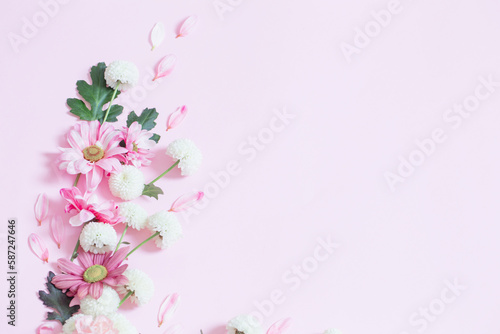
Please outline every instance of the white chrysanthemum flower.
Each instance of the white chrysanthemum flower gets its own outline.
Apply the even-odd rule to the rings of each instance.
[[[76,330],[75,325],[76,320],[81,317],[85,317],[85,315],[80,313],[76,314],[75,314],[70,318],[66,320],[62,328],[62,334],[73,334],[75,331]]]
[[[115,196],[127,201],[132,200],[142,195],[144,188],[144,176],[142,172],[137,168],[131,165],[123,166],[121,172],[112,174],[109,179],[109,186],[111,193]]]
[[[115,313],[111,315],[108,318],[113,321],[114,325],[114,328],[118,330],[120,334],[138,334],[138,332],[136,328],[131,324],[125,316],[119,313]]]
[[[197,171],[201,165],[202,159],[202,153],[198,148],[191,140],[187,139],[177,139],[168,145],[166,152],[167,155],[172,157],[175,160],[180,160],[178,166],[181,170],[181,175],[190,175]]]
[[[116,246],[117,242],[117,235],[115,229],[109,224],[97,222],[91,222],[86,225],[83,228],[80,235],[80,244],[84,251],[89,252],[89,251],[96,254],[103,254],[110,251],[113,251]]]
[[[121,91],[129,89],[136,85],[138,81],[139,77],[139,72],[137,68],[133,63],[126,61],[114,61],[108,65],[105,71],[104,75],[107,85],[114,89],[119,83],[118,89]]]
[[[139,305],[143,305],[148,303],[152,298],[154,294],[154,284],[151,278],[147,274],[142,271],[138,269],[127,269],[123,274],[128,278],[128,282],[126,285],[117,287],[117,291],[122,295],[126,295],[131,292],[132,292],[128,300]]]
[[[119,204],[119,211],[121,216],[125,218],[125,222],[129,226],[137,230],[143,229],[146,225],[147,217],[148,217],[147,212],[143,207],[138,204],[131,202],[126,202]]]
[[[102,294],[100,298],[95,299],[89,294],[80,301],[80,310],[83,314],[87,315],[91,315],[95,317],[99,315],[109,316],[116,312],[119,306],[121,299],[117,292],[112,288],[110,286],[104,285]]]
[[[341,334],[341,332],[339,330],[335,329],[328,329],[323,333],[326,334]]]
[[[258,334],[263,333],[261,329],[255,318],[249,315],[240,315],[230,320],[227,324],[226,328],[229,334]]]
[[[182,228],[174,213],[165,211],[161,211],[149,217],[147,221],[148,228],[154,233],[159,232],[159,235],[155,238],[155,242],[158,247],[163,249],[170,246],[182,237]]]

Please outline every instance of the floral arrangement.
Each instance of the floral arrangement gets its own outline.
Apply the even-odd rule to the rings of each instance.
[[[146,182],[142,169],[148,167],[154,157],[152,150],[162,137],[154,131],[158,114],[155,108],[146,108],[138,116],[133,110],[128,113],[125,127],[119,128],[113,125],[124,112],[124,107],[115,103],[118,96],[133,87],[138,81],[139,71],[133,63],[126,61],[115,61],[107,65],[101,62],[90,69],[91,83],[81,80],[76,83],[80,98],[69,98],[66,103],[77,120],[66,135],[67,145],[61,148],[57,168],[75,177],[73,186],[60,188],[60,195],[65,204],[65,212],[72,215],[65,223],[60,215],[49,216],[49,202],[47,194],[40,194],[35,204],[35,216],[39,226],[48,226],[53,240],[60,249],[65,240],[65,231],[69,226],[80,231],[72,254],[57,260],[57,273],[49,271],[46,281],[46,290],[39,291],[38,297],[45,306],[51,309],[37,331],[40,334],[52,333],[75,334],[135,334],[140,333],[119,310],[125,302],[139,306],[147,304],[154,296],[154,281],[144,272],[135,268],[129,268],[128,259],[147,242],[154,242],[159,249],[169,248],[182,237],[182,227],[175,214],[186,210],[202,200],[204,193],[198,191],[182,195],[173,202],[169,209],[150,214],[134,200],[142,196],[158,199],[163,192],[155,183],[173,169],[178,168],[183,176],[191,175],[199,169],[202,161],[202,154],[194,142],[188,139],[177,139],[167,145],[165,152],[174,162],[151,182]],[[230,320],[227,325],[227,334],[259,334],[263,331],[251,316],[242,315]],[[179,294],[167,295],[159,308],[157,318],[159,327],[174,314],[179,301]],[[28,239],[29,248],[43,262],[49,262],[49,252],[43,239],[33,232]],[[155,80],[169,75],[175,64],[175,57],[171,55],[163,58],[157,66]],[[182,106],[168,116],[166,131],[179,127],[187,113],[187,106]],[[150,236],[133,247],[125,240],[126,234],[148,229]],[[151,33],[152,49],[156,48],[164,38],[163,24],[157,23]],[[187,36],[192,31],[197,19],[191,16],[181,26],[176,38]],[[290,326],[290,319],[284,319],[271,326],[266,333],[277,334],[284,332]],[[107,186],[114,200],[100,198],[97,191]],[[120,236],[115,229],[118,224],[123,224],[123,231]],[[324,334],[341,334],[335,330],[328,330]]]

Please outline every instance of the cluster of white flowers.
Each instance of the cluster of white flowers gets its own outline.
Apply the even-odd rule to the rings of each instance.
[[[127,269],[123,274],[128,278],[128,282],[126,285],[118,287],[118,292],[125,297],[128,293],[132,293],[128,299],[132,302],[141,305],[147,304],[150,301],[154,294],[154,284],[151,278],[147,274],[142,271],[138,269]]]
[[[247,334],[261,334],[262,330],[255,318],[249,315],[239,315],[228,322],[226,327],[227,331],[227,334],[236,334],[237,332]]]
[[[171,157],[175,160],[179,160],[178,166],[181,170],[181,175],[190,175],[197,171],[201,165],[202,159],[202,153],[195,144],[191,140],[187,139],[178,139],[169,144],[167,148],[166,154]]]
[[[174,213],[165,211],[161,211],[147,218],[147,225],[150,231],[154,234],[159,232],[159,234],[155,239],[156,246],[162,249],[170,246],[177,241],[182,237],[182,228]]]
[[[97,222],[90,222],[84,226],[81,232],[80,237],[80,244],[84,251],[93,253],[98,254],[103,254],[110,251],[113,251],[116,246],[117,242],[117,235],[115,229],[109,224]]]
[[[337,329],[328,329],[323,333],[326,334],[343,334]]]
[[[122,166],[121,172],[112,174],[109,179],[109,187],[111,192],[113,196],[118,197],[126,201],[132,200],[142,195],[144,188],[144,175],[139,169],[131,165]]]
[[[139,76],[139,72],[137,68],[133,63],[126,61],[114,61],[108,65],[105,71],[104,75],[107,85],[114,89],[119,84],[118,90],[126,90],[131,88],[138,83]]]
[[[95,299],[89,294],[80,301],[80,310],[83,314],[88,315],[96,316],[100,315],[109,316],[117,312],[119,305],[121,299],[117,292],[112,288],[105,285],[103,288],[103,292],[100,298]]]
[[[120,216],[125,217],[125,223],[129,226],[136,230],[140,230],[146,227],[146,224],[148,215],[146,210],[138,204],[131,202],[126,202],[119,204]]]

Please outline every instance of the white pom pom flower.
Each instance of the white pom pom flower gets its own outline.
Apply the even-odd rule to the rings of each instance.
[[[142,271],[138,269],[127,269],[123,274],[128,278],[128,282],[126,285],[117,287],[117,291],[124,296],[130,293],[132,293],[128,299],[132,302],[138,305],[142,305],[146,304],[150,301],[154,294],[154,284],[151,278],[147,274]]]
[[[323,333],[326,334],[343,334],[337,329],[328,329]]]
[[[147,225],[152,233],[160,233],[155,239],[156,246],[163,249],[170,246],[182,237],[182,228],[174,213],[165,211],[161,211],[149,217],[147,221]]]
[[[120,215],[126,219],[124,221],[131,227],[137,230],[141,230],[141,229],[145,228],[148,215],[146,210],[138,204],[131,202],[126,202],[119,204],[119,209]]]
[[[230,320],[227,324],[226,328],[228,334],[261,334],[262,330],[257,322],[255,318],[249,315],[240,315]]]
[[[99,315],[109,316],[116,312],[119,306],[121,300],[119,294],[112,288],[110,286],[104,285],[102,294],[100,298],[95,299],[89,294],[80,301],[80,310],[83,314],[87,315],[91,315],[95,317]]]
[[[129,89],[136,85],[138,81],[139,77],[139,72],[137,68],[133,63],[126,61],[115,61],[108,65],[105,71],[104,75],[107,85],[114,89],[119,84],[118,88],[120,91]]]
[[[113,321],[114,325],[114,328],[117,329],[120,334],[138,334],[138,332],[136,328],[131,324],[125,316],[119,313],[115,313],[111,315],[108,318]]]
[[[75,314],[70,318],[66,320],[62,328],[62,333],[65,334],[72,334],[76,331],[75,324],[77,319],[85,316],[84,314],[78,313],[79,314]]]
[[[181,170],[181,175],[190,175],[196,172],[199,168],[201,164],[202,160],[202,153],[195,144],[191,140],[187,139],[177,139],[168,145],[166,152],[167,155],[172,157],[175,160],[179,160],[178,166]]]
[[[80,236],[80,244],[84,251],[89,252],[96,254],[103,254],[110,251],[113,251],[116,246],[117,242],[117,236],[116,232],[113,227],[109,224],[102,223],[98,222],[89,222],[82,230]]]
[[[131,165],[123,166],[121,172],[112,174],[109,179],[109,186],[111,193],[115,196],[127,201],[132,200],[142,195],[144,188],[144,177],[142,172],[137,168]]]

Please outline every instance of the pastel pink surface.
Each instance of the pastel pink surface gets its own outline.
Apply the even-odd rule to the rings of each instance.
[[[147,181],[161,173],[172,162],[164,153],[167,143],[178,138],[191,138],[205,154],[201,171],[187,178],[174,171],[157,183],[167,191],[159,201],[142,197],[139,201],[151,214],[169,207],[179,195],[198,190],[206,193],[202,209],[180,217],[186,236],[172,248],[161,252],[152,243],[130,258],[129,265],[147,272],[155,280],[156,294],[148,305],[138,309],[126,304],[123,312],[141,333],[162,333],[170,326],[181,325],[185,333],[223,334],[226,321],[241,313],[260,312],[266,328],[282,318],[294,318],[288,333],[320,334],[328,327],[352,334],[418,333],[422,326],[421,308],[434,309],[424,333],[493,333],[499,331],[500,298],[498,261],[500,162],[498,157],[500,92],[498,84],[474,112],[446,121],[448,110],[475,93],[482,77],[500,81],[499,3],[489,0],[400,1],[400,10],[348,63],[341,50],[342,42],[354,44],[357,28],[364,29],[391,1],[232,1],[232,9],[219,16],[212,1],[61,1],[44,24],[40,2],[2,1],[0,90],[2,95],[1,147],[2,154],[2,254],[6,254],[6,225],[9,218],[17,218],[18,272],[17,292],[18,322],[15,328],[7,326],[5,315],[1,323],[2,333],[34,333],[48,311],[37,299],[36,292],[43,288],[47,270],[55,270],[55,259],[70,256],[78,231],[67,225],[65,242],[59,250],[51,237],[49,223],[38,227],[33,210],[37,195],[46,192],[50,201],[50,215],[60,215],[68,221],[58,189],[71,186],[74,178],[56,170],[57,146],[66,146],[65,135],[75,121],[64,101],[76,96],[75,81],[88,78],[88,69],[100,61],[129,60],[137,64],[141,74],[138,89],[122,94],[117,100],[127,111],[155,107],[160,113],[157,130],[162,137],[151,167],[145,169]],[[386,172],[396,173],[402,156],[406,160],[440,129],[445,137],[403,183],[398,183],[393,193],[385,179]],[[162,300],[176,291],[183,297],[174,316],[158,330],[156,316]],[[50,264],[44,264],[30,252],[26,241],[32,232],[42,237],[50,252]],[[152,82],[156,65],[165,54],[176,54],[177,66],[169,76]],[[23,23],[37,18],[39,24],[15,53],[8,34],[22,34]],[[189,113],[180,126],[165,133],[166,117],[183,104],[189,106]],[[167,34],[163,43],[151,51],[149,36],[153,24],[163,21]],[[197,15],[198,25],[187,37],[174,39],[181,23],[190,15]],[[2,309],[7,306],[6,279],[1,280]],[[149,235],[143,230],[127,240],[135,244]],[[449,290],[455,279],[466,290]],[[339,246],[335,250],[326,244],[329,237]]]

